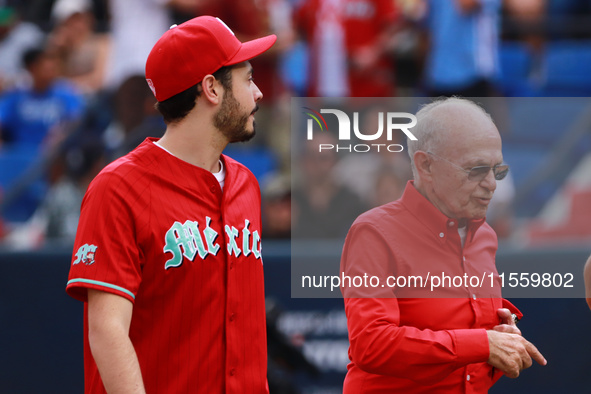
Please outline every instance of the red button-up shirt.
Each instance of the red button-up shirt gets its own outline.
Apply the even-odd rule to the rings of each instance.
[[[401,199],[366,212],[357,219],[349,231],[344,248],[341,263],[342,274],[352,278],[365,275],[378,277],[382,285],[387,276],[410,278],[419,276],[427,282],[425,287],[407,281],[406,286],[391,288],[387,286],[343,288],[350,340],[348,372],[344,384],[344,394],[379,393],[486,393],[502,373],[488,364],[489,348],[486,330],[501,323],[496,311],[504,306],[521,317],[521,313],[507,301],[501,298],[495,262],[497,243],[496,233],[482,220],[468,221],[466,241],[463,247],[458,231],[457,221],[447,217],[418,192],[410,181]],[[457,278],[447,289],[436,288],[431,291],[430,276]]]

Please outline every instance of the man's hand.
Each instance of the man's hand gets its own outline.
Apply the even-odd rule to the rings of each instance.
[[[547,361],[534,345],[518,334],[503,332],[496,330],[487,330],[490,353],[488,363],[494,367],[499,369],[511,378],[517,378],[522,370],[528,368],[532,365],[532,358],[541,365],[546,365]]]
[[[501,332],[510,333],[521,335],[521,332],[517,326],[513,318],[510,310],[506,308],[500,308],[496,311],[501,321],[501,324],[494,327],[493,326],[493,330]]]

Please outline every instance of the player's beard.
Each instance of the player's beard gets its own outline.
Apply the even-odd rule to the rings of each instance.
[[[231,90],[226,90],[224,93],[222,104],[219,110],[215,115],[213,119],[214,125],[227,138],[230,143],[235,142],[244,142],[253,138],[256,132],[254,119],[252,126],[252,130],[248,130],[247,126],[248,124],[250,115],[258,110],[258,104],[251,113],[245,114],[241,114],[241,109]]]

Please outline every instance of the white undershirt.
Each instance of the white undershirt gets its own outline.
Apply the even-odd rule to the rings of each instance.
[[[467,224],[466,226],[459,228],[458,227],[458,232],[461,239],[462,248],[464,245],[466,240],[467,232]]]
[[[217,172],[211,174],[213,174],[220,185],[221,188],[223,192],[223,190],[225,182],[226,170],[221,160],[219,160],[220,170]],[[154,141],[154,144],[165,151],[169,154],[175,157],[177,156],[173,155],[170,151],[163,147],[157,142],[159,141]]]
[[[219,160],[220,167],[220,171],[213,174],[218,181],[223,192],[223,190],[225,182],[226,170],[221,160]]]

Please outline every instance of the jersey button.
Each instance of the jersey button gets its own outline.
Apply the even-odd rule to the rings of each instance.
[[[230,376],[235,376],[236,372],[236,371],[233,367],[229,372]]]
[[[230,316],[229,320],[232,321],[234,321],[236,317],[236,314],[234,313],[233,312]]]
[[[213,193],[217,192],[216,191],[216,187],[215,185],[211,185],[210,187],[210,191]]]

